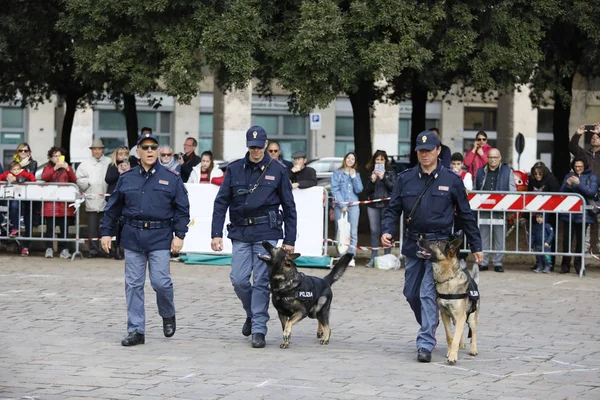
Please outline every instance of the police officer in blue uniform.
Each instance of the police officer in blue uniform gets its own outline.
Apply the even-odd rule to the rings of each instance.
[[[246,314],[246,320],[241,331],[245,337],[252,335],[252,348],[264,348],[267,329],[269,298],[269,273],[267,265],[256,256],[266,253],[261,241],[268,240],[274,247],[279,239],[283,239],[283,249],[293,254],[296,237],[296,212],[291,183],[285,165],[269,156],[265,151],[267,143],[267,134],[261,126],[252,126],[246,133],[248,151],[244,157],[229,164],[222,184],[215,200],[212,220],[211,247],[214,251],[221,251],[223,247],[223,227],[227,210],[229,210],[228,238],[232,240],[232,266],[230,278],[236,294],[241,301]],[[282,223],[284,223],[285,237],[283,233]],[[253,284],[249,281],[252,274]],[[280,207],[284,210],[281,214]]]
[[[430,131],[424,131],[418,135],[416,148],[419,164],[415,167],[404,171],[398,175],[388,207],[384,210],[382,222],[382,235],[381,239],[383,247],[390,247],[397,230],[399,218],[404,214],[407,229],[401,253],[405,256],[405,275],[404,294],[418,322],[421,326],[417,336],[418,362],[431,362],[431,352],[436,343],[435,332],[439,322],[436,300],[437,296],[431,262],[417,257],[417,240],[422,237],[428,240],[440,240],[447,241],[452,231],[456,210],[457,218],[461,219],[465,233],[477,264],[483,260],[481,237],[461,178],[441,164],[438,158],[441,150],[441,144],[436,134]]]
[[[146,264],[149,270],[151,285],[156,293],[159,313],[163,319],[163,332],[166,337],[174,336],[176,325],[173,286],[170,274],[170,252],[176,253],[181,250],[189,221],[189,202],[187,192],[178,173],[164,167],[157,161],[159,144],[156,136],[147,133],[138,137],[137,148],[140,164],[120,176],[115,188],[107,203],[104,216],[101,222],[102,247],[107,253],[111,249],[111,235],[120,219],[123,224],[121,239],[121,245],[125,250],[125,285],[128,319],[128,336],[121,341],[122,346],[132,346],[145,343],[145,327],[144,288],[146,276]]]

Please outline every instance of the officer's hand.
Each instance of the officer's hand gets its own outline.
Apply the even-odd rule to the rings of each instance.
[[[219,237],[216,237],[212,239],[211,243],[211,247],[213,251],[222,251],[223,249],[223,239]]]
[[[110,236],[103,236],[101,239],[101,246],[103,250],[107,253],[110,253],[111,248],[112,244],[112,237]]]
[[[383,247],[392,247],[393,241],[392,235],[388,233],[386,233],[381,236],[381,242]]]
[[[289,254],[293,254],[294,252],[295,247],[290,245],[284,244],[282,246],[283,250],[287,252]]]
[[[480,264],[482,261],[483,263],[484,256],[483,252],[475,252],[473,254],[475,258],[475,263]]]
[[[173,254],[177,254],[182,248],[184,243],[183,239],[180,238],[176,236],[174,236],[172,241],[171,244],[171,251]]]

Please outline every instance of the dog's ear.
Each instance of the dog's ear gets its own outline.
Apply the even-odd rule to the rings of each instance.
[[[450,238],[448,243],[446,247],[446,251],[449,252],[456,252],[460,247],[463,241],[463,232],[459,230],[459,231],[455,232]]]
[[[294,260],[301,256],[302,255],[298,253],[294,253],[287,256],[292,260]]]
[[[273,259],[272,258],[269,254],[260,254],[256,256],[261,260],[265,262],[269,262]]]

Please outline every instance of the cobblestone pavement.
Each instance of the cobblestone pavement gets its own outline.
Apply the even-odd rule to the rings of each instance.
[[[455,366],[446,365],[442,326],[438,331],[439,344],[429,365],[416,362],[415,335],[418,327],[402,294],[403,271],[384,271],[354,267],[334,286],[331,345],[322,346],[317,342],[315,320],[303,320],[294,330],[290,349],[280,350],[281,328],[272,308],[266,349],[251,349],[250,340],[241,335],[244,314],[229,282],[229,267],[172,265],[176,299],[178,331],[172,339],[164,338],[151,286],[146,286],[147,325],[146,344],[126,349],[119,344],[126,333],[123,263],[112,260],[66,260],[2,256],[0,274],[0,399],[368,399],[566,399],[600,399],[600,337],[599,328],[600,271],[591,270],[583,280],[574,275],[534,274],[529,269],[508,267],[506,273],[482,272],[480,285],[482,301],[478,339],[479,356],[471,357],[463,349]],[[326,270],[303,270],[322,277]]]

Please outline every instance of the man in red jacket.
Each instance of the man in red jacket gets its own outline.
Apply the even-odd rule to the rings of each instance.
[[[23,215],[28,219],[25,221],[26,227],[26,231],[25,236],[30,236],[31,228],[29,218],[29,211],[30,203],[26,201],[20,202],[12,199],[9,203],[10,226],[12,226],[9,232],[9,237],[13,238],[19,236],[20,230],[20,216]],[[8,184],[28,182],[35,182],[36,180],[33,174],[21,168],[20,162],[12,161],[9,167],[9,171],[0,174],[0,181],[6,181]],[[24,246],[21,251],[22,256],[29,256],[28,246],[29,248],[29,242],[23,242]]]

